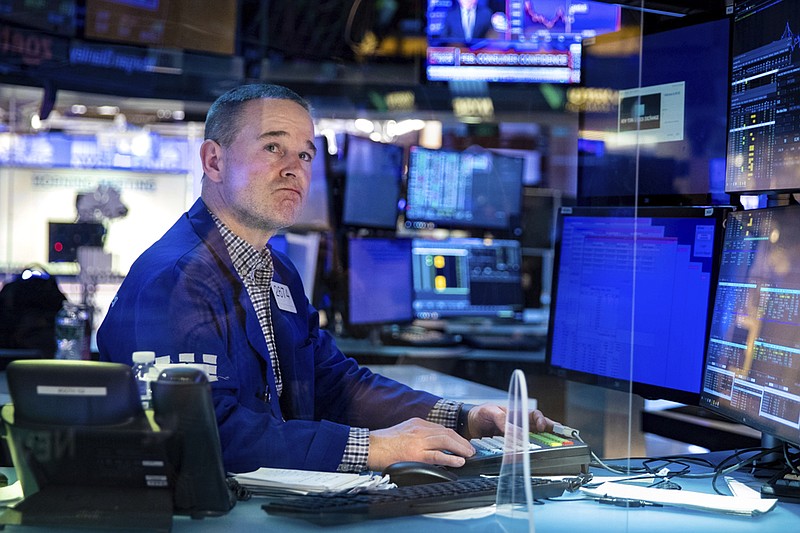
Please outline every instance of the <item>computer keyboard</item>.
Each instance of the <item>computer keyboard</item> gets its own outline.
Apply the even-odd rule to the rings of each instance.
[[[531,474],[538,475],[575,475],[588,472],[588,466],[591,460],[590,449],[586,444],[550,433],[530,433],[529,438],[530,443],[529,456]],[[463,467],[451,469],[460,476],[481,474],[488,475],[494,475],[500,473],[504,453],[505,439],[501,436],[470,440],[477,453],[468,459]],[[515,457],[523,457],[524,450],[519,450],[511,454]]]
[[[417,326],[406,326],[387,329],[381,332],[381,341],[386,345],[414,346],[423,347],[450,347],[458,345],[462,338],[458,335],[454,335],[438,330],[425,328]]]
[[[478,478],[468,479],[361,492],[354,494],[311,494],[285,497],[262,505],[262,509],[271,514],[295,517],[326,525],[370,519],[452,511],[495,504],[499,478]],[[531,478],[532,497],[536,499],[543,499],[561,496],[569,487],[569,481],[538,478]]]
[[[538,351],[544,349],[546,342],[546,338],[541,335],[510,335],[488,334],[466,334],[462,337],[464,343],[474,348],[492,350],[523,351]]]

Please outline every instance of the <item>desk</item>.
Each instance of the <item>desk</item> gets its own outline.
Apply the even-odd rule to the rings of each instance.
[[[800,504],[779,503],[774,510],[760,517],[738,517],[709,512],[683,510],[671,507],[627,509],[599,504],[590,500],[547,501],[533,509],[536,533],[561,533],[568,531],[599,533],[675,533],[676,531],[714,533],[795,532],[800,521]],[[240,502],[226,516],[194,520],[184,517],[174,517],[172,530],[177,533],[188,532],[194,533],[228,531],[272,531],[289,533],[321,530],[335,532],[343,531],[372,533],[378,529],[389,531],[427,531],[469,533],[528,531],[523,523],[503,530],[492,516],[460,520],[450,520],[437,517],[417,516],[367,521],[352,524],[320,528],[302,520],[267,515],[260,507],[265,500],[254,498],[248,501]],[[685,479],[678,481],[685,490],[712,492],[709,479]],[[7,530],[22,533],[39,531],[34,528],[9,526]],[[736,476],[743,481],[753,481],[743,474]],[[13,478],[13,470],[1,469],[7,474]]]
[[[508,392],[414,365],[368,365],[369,369],[376,373],[405,384],[415,389],[425,391],[438,396],[471,404],[477,404],[491,402],[506,405],[508,397]],[[532,398],[529,408],[536,408],[536,401]]]

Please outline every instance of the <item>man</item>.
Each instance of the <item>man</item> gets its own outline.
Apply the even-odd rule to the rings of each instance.
[[[492,29],[491,19],[492,15],[491,9],[484,5],[478,5],[478,0],[457,0],[445,15],[442,32],[439,37],[449,40],[468,43],[474,40],[485,38]]]
[[[270,85],[246,85],[225,93],[210,107],[200,154],[204,173],[201,196],[164,236],[137,259],[112,302],[97,338],[101,359],[129,363],[134,350],[153,350],[173,361],[206,364],[210,377],[225,466],[229,471],[244,472],[263,466],[329,471],[381,470],[393,462],[412,460],[458,467],[475,451],[465,437],[499,434],[504,426],[505,412],[498,406],[484,405],[465,410],[459,404],[416,391],[371,372],[340,352],[328,332],[319,328],[318,315],[305,298],[300,276],[287,257],[268,248],[267,239],[296,219],[309,188],[311,163],[315,156],[314,127],[307,102],[287,88]],[[542,431],[553,424],[536,410],[531,413],[531,427]]]

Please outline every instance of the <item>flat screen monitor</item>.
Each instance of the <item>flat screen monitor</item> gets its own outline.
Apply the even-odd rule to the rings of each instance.
[[[404,169],[404,148],[401,146],[377,142],[364,138],[348,135],[346,139],[345,152],[345,177],[342,221],[344,225],[350,227],[395,230],[400,211],[398,205],[401,194],[401,187]]]
[[[568,379],[638,394],[646,398],[657,398],[697,405],[700,394],[708,327],[710,319],[725,209],[708,207],[653,207],[636,209],[629,207],[562,207],[559,214],[547,354],[547,363],[552,373]]]
[[[800,285],[800,234],[797,230],[797,222],[800,218],[800,206],[790,206],[735,212],[729,216],[725,232],[719,278],[708,346],[708,353],[700,405],[742,423],[796,445],[800,445]]]
[[[306,296],[311,303],[314,299],[321,237],[320,233],[312,232],[302,234],[288,232],[277,234],[270,239],[269,243],[272,249],[286,254],[297,269],[302,279]]]
[[[800,117],[800,81],[796,73],[800,61],[795,50],[797,43],[796,33],[800,30],[800,3],[790,0],[748,0],[736,2],[734,15],[730,109],[726,191],[740,193],[800,190],[800,144],[796,124]]]
[[[414,238],[411,253],[413,277],[413,305],[415,317],[421,319],[435,319],[453,317],[483,317],[507,319],[515,317],[524,308],[524,296],[522,288],[522,255],[519,241],[507,239],[451,238],[439,240],[434,239]]]
[[[584,48],[583,81],[585,94],[595,96],[592,103],[582,108],[579,114],[580,128],[578,182],[578,197],[582,205],[633,205],[636,198],[646,205],[727,205],[731,202],[725,191],[726,146],[727,138],[730,22],[727,18],[668,28],[662,24],[642,26],[643,36],[603,35]]]
[[[78,247],[103,247],[106,230],[102,223],[88,222],[71,223],[65,222],[56,222],[50,221],[48,225],[49,238],[48,245],[48,262],[78,262]]]
[[[316,230],[323,231],[331,229],[329,175],[329,161],[326,138],[322,136],[316,136],[314,142],[317,149],[316,155],[312,162],[312,176],[307,197],[300,215],[291,228],[297,230]]]
[[[555,0],[427,0],[426,27],[427,45],[425,69],[427,81],[456,81],[574,83],[580,82],[582,38],[620,29],[620,7],[608,3],[589,1]]]
[[[466,228],[478,230],[511,230],[518,227],[522,198],[522,184],[525,162],[522,158],[497,154],[487,150],[452,151],[412,146],[410,150],[405,211],[405,225],[407,229],[456,228]]]
[[[393,238],[367,238],[349,237],[348,242],[348,267],[347,271],[348,293],[348,324],[353,325],[365,325],[410,323],[412,319],[411,260],[411,239]]]

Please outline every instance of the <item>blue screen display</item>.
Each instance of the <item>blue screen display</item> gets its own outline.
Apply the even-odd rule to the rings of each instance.
[[[699,397],[712,292],[715,282],[715,264],[723,210],[707,208],[662,208],[640,209],[638,218],[630,208],[563,208],[560,214],[551,317],[551,336],[548,357],[553,368],[576,373],[597,383],[625,390],[631,385],[648,395],[670,399]]]

